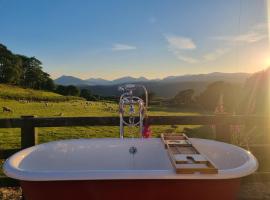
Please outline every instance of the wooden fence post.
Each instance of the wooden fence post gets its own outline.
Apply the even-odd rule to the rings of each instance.
[[[230,124],[222,123],[220,124],[216,124],[215,127],[216,136],[216,140],[228,143],[232,142],[231,141],[231,135]],[[228,114],[216,114],[217,118],[219,116],[228,116]]]
[[[21,130],[21,147],[22,149],[30,147],[36,145],[38,142],[38,134],[33,125],[29,120],[30,119],[36,117],[34,116],[21,116],[21,117],[23,120]]]

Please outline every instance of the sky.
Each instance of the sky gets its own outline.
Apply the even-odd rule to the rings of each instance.
[[[35,57],[42,61],[44,70],[51,74],[53,78],[63,75],[70,75],[82,78],[98,78],[113,79],[124,76],[155,78],[161,78],[172,75],[193,74],[215,72],[254,72],[270,66],[269,29],[268,17],[270,10],[270,0],[142,0],[48,0],[44,1],[28,0],[0,0],[0,42],[16,53]]]

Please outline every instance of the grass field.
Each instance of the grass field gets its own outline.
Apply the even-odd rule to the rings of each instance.
[[[63,96],[52,92],[42,91],[40,90],[26,89],[15,86],[3,84],[0,84],[0,98],[5,99],[21,100],[34,101],[48,101],[59,102],[64,101],[82,99],[78,97],[68,96]]]
[[[79,98],[68,97],[70,100],[63,96],[54,93],[21,88],[17,87],[0,84],[0,108],[5,107],[11,108],[12,112],[4,112],[0,109],[0,118],[16,118],[25,115],[34,115],[38,117],[58,117],[91,116],[118,116],[118,104],[110,102],[88,102]],[[41,143],[51,141],[64,139],[106,137],[119,137],[119,127],[108,127],[104,126],[95,127],[74,127],[42,128],[38,128],[38,142]],[[20,148],[20,129],[0,129],[0,149],[5,149]],[[201,113],[195,110],[160,107],[149,107],[148,115],[161,115],[165,116],[172,115],[200,115]],[[170,126],[152,126],[153,137],[159,136],[163,132],[181,132],[184,127],[192,128],[200,126],[178,126],[173,128]],[[139,137],[139,132],[138,128],[131,128],[125,127],[125,137]],[[0,167],[2,162],[0,159]],[[0,175],[2,173],[0,169]]]
[[[19,117],[23,115],[35,115],[40,117],[59,116],[118,116],[118,105],[115,103],[93,102],[88,102],[80,100],[73,101],[45,103],[39,102],[32,102],[28,103],[12,100],[0,99],[0,107],[6,106],[12,109],[13,113],[0,112],[0,118],[12,118]],[[38,128],[39,136],[39,142],[41,143],[54,140],[74,138],[109,137],[119,137],[119,127],[71,127],[49,128]],[[20,148],[20,129],[0,129],[0,148],[4,149],[9,148]],[[148,115],[199,115],[199,112],[185,110],[181,109],[181,110],[167,108],[167,112],[164,108],[153,107],[149,109]],[[191,127],[189,126],[178,126],[178,128],[172,128],[169,126],[153,126],[152,129],[154,137],[165,131],[174,131],[178,132],[182,131],[183,127]],[[127,128],[126,132],[128,137],[137,137],[138,128]]]

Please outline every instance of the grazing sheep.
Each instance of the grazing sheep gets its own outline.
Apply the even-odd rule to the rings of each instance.
[[[55,116],[63,116],[64,114],[62,112],[57,115]]]
[[[11,108],[7,107],[3,106],[5,107],[1,107],[3,108],[3,112],[8,112],[12,113],[13,112]]]
[[[175,129],[179,127],[176,125],[170,125],[172,126],[170,127]]]
[[[108,111],[112,111],[110,112],[114,111],[113,107],[109,106],[108,109]]]
[[[26,100],[19,100],[20,103],[28,103],[28,101]]]

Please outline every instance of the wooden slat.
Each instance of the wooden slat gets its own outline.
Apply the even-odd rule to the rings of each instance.
[[[20,118],[3,118],[5,119],[0,119],[0,128],[20,128],[22,125],[22,119]]]
[[[120,123],[119,118],[120,117],[61,117],[57,118],[53,117],[55,118],[38,118],[30,119],[35,127],[55,127],[74,126],[119,126]]]
[[[177,174],[187,174],[199,172],[202,173],[214,174],[218,173],[218,170],[216,166],[204,155],[200,154],[200,152],[195,148],[197,147],[193,146],[191,142],[187,136],[183,134],[183,135],[176,136],[175,134],[161,134],[161,139],[164,143],[166,149],[170,160]],[[170,142],[173,140],[179,141],[182,140],[182,141],[175,144]],[[181,152],[182,151],[178,148],[187,149],[188,149],[188,153],[187,151]],[[192,151],[190,151],[190,148],[192,148]]]
[[[30,123],[35,127],[53,127],[76,126],[119,126],[119,117],[115,117],[60,117],[38,118],[28,119],[14,118],[0,119],[0,128],[21,128],[26,120]],[[258,116],[225,116],[207,115],[202,116],[149,116],[147,120],[148,120],[149,124],[154,125],[199,125],[222,124],[241,124],[250,123],[254,124],[261,123],[265,123],[270,121],[270,117]]]
[[[22,118],[24,122],[22,127],[21,128],[21,147],[22,149],[30,147],[36,145],[38,142],[38,135],[37,131],[35,127],[31,121],[28,120],[30,119],[34,119],[35,116],[22,116]]]
[[[218,125],[227,124],[242,124],[249,123],[256,124],[265,123],[266,121],[270,121],[270,117],[258,116],[238,116],[218,115],[220,116],[212,115],[205,115],[203,116],[150,116],[148,120],[149,124],[154,125],[215,125],[220,124]]]

